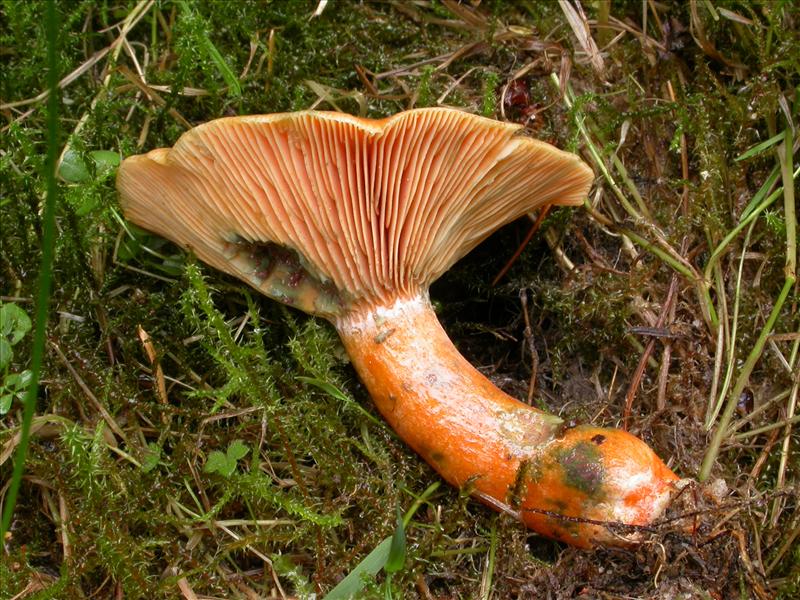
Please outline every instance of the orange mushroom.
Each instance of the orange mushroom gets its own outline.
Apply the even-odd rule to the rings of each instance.
[[[428,298],[428,286],[458,260],[499,227],[543,205],[578,205],[587,194],[594,175],[576,156],[520,134],[520,128],[451,109],[411,110],[383,120],[360,119],[340,113],[308,112],[226,118],[206,123],[184,134],[172,149],[160,149],[124,160],[116,180],[124,212],[129,220],[176,242],[216,268],[236,276],[268,296],[330,321],[336,328],[356,370],[383,416],[404,440],[451,484],[467,489],[488,505],[509,507],[527,525],[541,534],[579,546],[631,543],[636,536],[606,524],[648,525],[662,514],[672,495],[677,477],[642,440],[622,431],[585,426],[569,427],[561,419],[523,404],[497,389],[460,355],[438,322]]]

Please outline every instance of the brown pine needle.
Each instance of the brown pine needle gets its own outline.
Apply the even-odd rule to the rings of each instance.
[[[519,257],[536,232],[537,232],[541,224],[548,213],[550,208],[549,206],[545,206],[539,213],[534,223],[517,249],[509,260],[493,280],[491,285],[494,286],[498,283],[513,265]]]

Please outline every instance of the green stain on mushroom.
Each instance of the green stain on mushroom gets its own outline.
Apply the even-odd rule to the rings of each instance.
[[[605,472],[601,454],[595,445],[586,441],[580,441],[571,448],[564,450],[557,455],[556,460],[563,470],[565,484],[582,492],[590,497],[596,497],[602,490]]]
[[[342,309],[343,299],[340,293],[324,275],[310,266],[309,261],[299,252],[272,242],[249,242],[234,234],[230,234],[230,240],[225,244],[224,255],[247,281],[267,296],[310,313],[328,317],[339,314]]]

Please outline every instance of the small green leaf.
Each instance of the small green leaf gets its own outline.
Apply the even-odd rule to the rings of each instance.
[[[234,471],[231,469],[230,473],[227,473],[228,469],[228,460],[226,455],[219,451],[212,451],[208,457],[204,468],[204,472],[209,473],[217,472],[226,476]]]
[[[249,451],[247,445],[241,440],[235,440],[229,445],[225,454],[219,451],[212,451],[208,458],[203,471],[210,473],[216,472],[225,477],[230,477],[236,469],[238,460],[246,455]]]
[[[0,369],[4,369],[11,361],[13,357],[13,352],[12,347],[8,340],[4,337],[0,337]]]
[[[90,175],[89,171],[84,161],[78,152],[70,148],[64,155],[61,163],[59,166],[59,176],[68,183],[79,183],[88,179]]]
[[[234,466],[238,460],[244,457],[249,453],[249,449],[247,445],[241,440],[237,439],[237,440],[232,441],[227,450],[227,456],[228,460],[233,462]]]
[[[4,383],[4,388],[11,390],[18,391],[27,389],[28,385],[32,378],[32,372],[29,370],[25,370],[20,373],[13,373],[6,376]]]
[[[2,394],[4,410],[0,414],[3,414],[8,411],[13,400],[15,398],[21,402],[23,401],[29,384],[32,378],[32,374],[30,370],[26,370],[19,374],[13,373],[7,375],[0,386],[0,393]]]
[[[14,396],[13,394],[5,394],[0,397],[0,415],[5,415],[10,409]]]
[[[26,312],[17,305],[13,303],[3,304],[0,308],[0,333],[6,337],[10,337],[10,345],[16,345],[32,327],[32,323]]]
[[[118,260],[124,263],[129,261],[140,253],[142,246],[138,239],[123,238],[119,246],[117,257]]]
[[[155,443],[152,442],[147,444],[147,449],[145,450],[143,458],[141,462],[143,472],[150,472],[156,468],[161,458],[161,448]],[[208,462],[206,466],[208,466]]]
[[[70,147],[65,154],[59,167],[59,176],[65,181],[69,183],[80,183],[86,181],[91,177],[91,173],[86,163],[80,154]],[[106,150],[96,150],[88,153],[88,156],[91,160],[95,170],[95,174],[101,176],[113,171],[121,162],[121,157],[117,152]]]
[[[399,506],[397,508],[397,527],[393,536],[389,554],[384,569],[388,573],[396,573],[403,569],[405,564],[406,548],[406,542],[405,529],[402,515]]]
[[[89,153],[89,155],[95,164],[96,171],[98,175],[101,175],[114,170],[121,163],[121,157],[117,152],[106,150],[96,150]]]

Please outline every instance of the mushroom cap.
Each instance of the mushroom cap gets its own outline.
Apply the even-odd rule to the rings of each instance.
[[[116,182],[125,214],[134,223],[174,241],[214,267],[237,276],[268,295],[316,314],[334,319],[358,304],[383,304],[422,293],[439,276],[496,229],[530,211],[547,204],[580,204],[587,193],[594,174],[577,156],[519,134],[521,127],[446,108],[415,109],[381,120],[363,119],[340,113],[310,111],[217,119],[184,133],[172,149],[159,149],[124,160]]]

